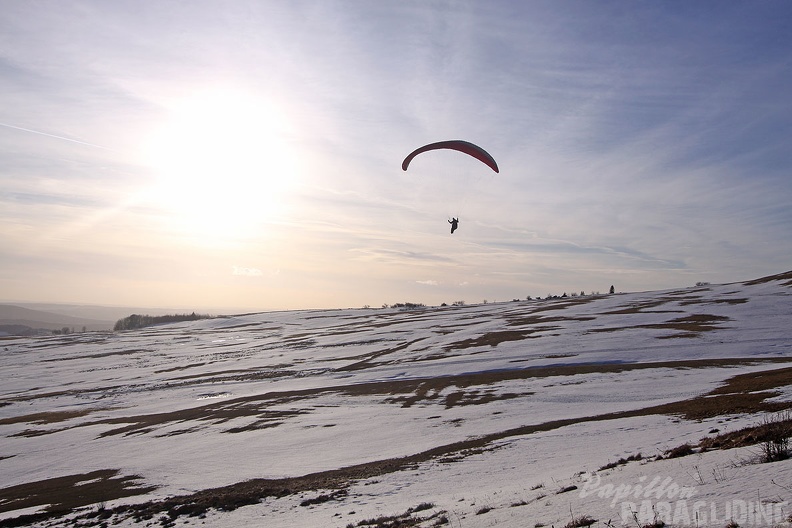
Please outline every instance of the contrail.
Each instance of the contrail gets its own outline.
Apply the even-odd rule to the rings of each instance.
[[[27,132],[44,136],[58,139],[105,150],[112,151],[113,149],[99,145],[74,139],[66,137],[56,135],[12,125],[0,122],[0,126],[2,126],[13,129]]]

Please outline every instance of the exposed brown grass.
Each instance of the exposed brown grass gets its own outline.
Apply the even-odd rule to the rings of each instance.
[[[746,282],[744,284],[748,286],[762,284],[774,281],[785,281],[784,284],[786,286],[792,286],[792,271],[782,273],[778,274],[769,276]]]
[[[570,522],[566,524],[564,528],[584,528],[592,525],[598,522],[597,520],[587,515],[579,517],[573,518]]]
[[[533,334],[540,332],[554,330],[558,328],[546,326],[522,331],[512,330],[493,331],[474,338],[470,338],[445,345],[443,348],[448,351],[485,346],[496,347],[501,343],[511,341],[520,341],[534,337]]]
[[[138,476],[119,476],[120,470],[99,470],[88,473],[65,476],[0,489],[0,512],[6,512],[29,507],[44,506],[44,511],[39,517],[49,517],[69,512],[77,508],[110,500],[144,494],[154,491],[157,486],[142,486],[137,482],[142,478]],[[12,524],[12,520],[0,521],[0,526],[20,526],[23,524]]]
[[[737,393],[745,393],[757,391],[765,391],[788,385],[792,382],[792,367],[779,368],[742,374],[737,375],[731,378],[723,385],[713,390],[710,394],[716,395],[720,394]]]
[[[679,305],[684,306],[695,304],[699,305],[720,304],[727,304],[732,305],[743,304],[749,302],[749,298],[729,298],[725,299],[701,300],[680,301]]]
[[[697,446],[699,449],[727,449],[750,446],[765,442],[772,442],[779,438],[783,437],[788,438],[792,437],[792,419],[787,418],[778,420],[770,419],[758,425],[749,427],[715,436],[702,439]]]
[[[599,468],[599,471],[601,471],[615,468],[619,466],[627,464],[633,461],[639,461],[643,460],[643,456],[639,453],[635,455],[631,455],[625,458],[621,458],[615,462],[608,463]]]
[[[704,332],[711,331],[722,328],[720,324],[730,320],[729,317],[709,314],[694,314],[683,317],[675,318],[663,323],[655,323],[617,327],[595,328],[587,332],[593,333],[623,331],[641,329],[674,330],[680,332],[679,334],[658,336],[659,339],[686,337],[696,337]]]
[[[36,413],[0,419],[0,425],[6,425],[22,423],[35,424],[39,425],[66,421],[75,418],[86,416],[95,410],[89,409],[74,411],[56,411]]]
[[[155,352],[151,349],[130,349],[126,350],[122,350],[85,355],[65,356],[56,358],[42,360],[42,362],[61,362],[77,360],[104,358],[114,356],[121,356],[139,354],[147,354]]]
[[[435,504],[429,503],[423,503],[413,508],[409,508],[406,512],[398,515],[385,515],[360,521],[356,524],[348,524],[347,528],[361,527],[388,528],[407,528],[415,526],[419,526],[427,522],[432,521],[431,526],[441,526],[449,523],[445,511],[436,511],[426,516],[416,515],[420,512],[433,509]]]
[[[660,298],[651,300],[636,302],[629,306],[606,312],[603,312],[603,315],[616,315],[631,314],[646,313],[651,310],[651,313],[661,313],[650,309],[666,304],[671,301],[675,301],[675,299],[669,298]],[[680,310],[670,310],[664,313],[678,313]]]

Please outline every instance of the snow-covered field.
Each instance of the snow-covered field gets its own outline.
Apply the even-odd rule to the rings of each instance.
[[[369,309],[274,312],[204,320],[114,334],[89,334],[0,340],[0,526],[163,525],[322,527],[368,526],[447,525],[451,526],[558,527],[587,516],[601,525],[643,525],[658,519],[675,526],[774,526],[787,523],[792,501],[792,461],[755,464],[761,446],[699,452],[679,458],[653,459],[674,447],[761,423],[792,402],[792,272],[758,281],[651,292],[411,310]],[[640,453],[641,459],[601,470],[605,465]],[[748,374],[774,370],[776,376],[748,378]],[[738,374],[747,385],[727,384]]]

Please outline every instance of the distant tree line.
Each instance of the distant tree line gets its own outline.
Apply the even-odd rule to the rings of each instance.
[[[13,336],[34,336],[57,335],[65,335],[78,333],[81,331],[72,327],[65,326],[59,329],[36,328],[21,324],[0,324],[0,336],[10,335]],[[88,331],[86,326],[83,326],[81,332],[84,333]]]
[[[564,299],[571,297],[600,296],[600,291],[591,291],[589,294],[584,291],[576,292],[574,291],[569,294],[565,292],[561,295],[548,293],[544,300],[541,296],[533,297],[529,295],[524,300],[533,301]],[[426,305],[422,303],[405,302],[407,303],[383,304],[382,309],[392,308],[407,310],[414,310],[426,308]],[[466,305],[466,301],[462,300],[452,302],[451,306],[457,307]],[[615,286],[611,285],[608,292],[610,294],[615,294]],[[705,286],[710,284],[705,282],[699,282],[695,286]],[[514,298],[511,302],[521,302],[520,298]],[[439,307],[446,307],[450,305],[444,302]],[[364,305],[363,309],[369,309],[371,305]],[[490,302],[486,299],[481,302],[487,304]]]
[[[425,308],[425,304],[419,303],[405,302],[407,303],[397,303],[389,305],[384,303],[381,308],[393,308],[405,310],[414,310],[418,309]]]
[[[179,314],[156,316],[133,314],[116,322],[114,327],[114,331],[119,331],[137,329],[159,324],[171,323],[187,321],[192,321],[209,318],[212,316],[193,313],[189,314]]]
[[[54,330],[51,332],[55,335],[66,335],[71,334],[76,332],[74,328],[66,327],[64,327],[59,330]],[[87,331],[87,327],[83,325],[82,329],[82,333],[88,332]]]

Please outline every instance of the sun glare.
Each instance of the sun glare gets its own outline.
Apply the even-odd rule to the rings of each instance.
[[[276,107],[246,94],[231,90],[211,90],[184,99],[174,106],[166,123],[150,137],[146,155],[157,176],[157,185],[153,191],[154,199],[166,215],[172,227],[206,243],[244,238],[254,235],[265,222],[274,220],[283,212],[287,191],[294,183],[296,176],[296,161],[284,138],[288,124]]]

